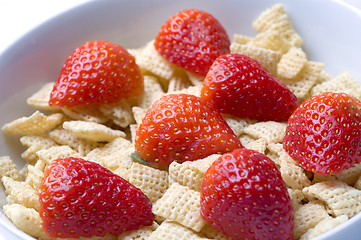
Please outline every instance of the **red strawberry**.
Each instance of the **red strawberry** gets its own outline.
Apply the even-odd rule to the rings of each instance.
[[[263,154],[244,148],[234,150],[233,152],[224,154],[213,163],[206,173],[202,182],[201,189],[201,216],[212,226],[233,239],[279,239],[288,240],[292,239],[293,229],[293,214],[292,203],[284,182],[281,177],[281,174],[273,161]]]
[[[189,71],[199,75],[205,76],[214,60],[221,54],[229,53],[230,41],[228,36],[225,30],[218,20],[209,13],[196,9],[182,10],[177,14],[168,19],[159,31],[154,43],[156,50],[165,58],[171,62]]]
[[[283,146],[290,156],[297,161],[301,166],[307,170],[325,175],[336,174],[361,162],[361,101],[351,96],[344,93],[332,93],[328,92],[310,98],[301,104],[292,115],[289,120],[286,130],[286,134],[283,140]]]
[[[215,153],[224,153],[242,147],[240,140],[235,135],[223,118],[219,112],[215,110],[209,102],[199,97],[193,95],[183,94],[171,94],[163,97],[152,105],[151,109],[147,112],[137,131],[135,141],[135,147],[137,155],[143,160],[153,165],[160,166],[166,166],[175,161],[179,162],[190,161],[202,158]]]
[[[137,229],[141,226],[150,225],[153,223],[154,216],[152,212],[152,206],[150,200],[138,189],[122,178],[96,163],[77,158],[55,159],[45,171],[43,180],[39,190],[40,207],[39,212],[43,222],[43,230],[49,237],[60,238],[66,238],[89,237],[93,235],[99,236],[103,236],[107,233],[114,234],[118,234],[124,231]]]
[[[116,102],[123,98],[127,98],[143,94],[143,77],[139,68],[135,62],[135,58],[123,47],[113,43],[105,41],[90,41],[77,48],[67,59],[63,66],[59,77],[55,84],[50,97],[49,105],[61,107],[65,106],[70,107],[82,105],[96,105]]]
[[[287,121],[289,117],[299,104],[297,97],[279,80],[274,77],[255,60],[247,56],[236,54],[226,54],[217,58],[213,64],[205,79],[205,85],[202,90],[202,98],[213,102],[213,105],[223,113],[227,113],[237,117],[253,119],[263,121],[271,120],[276,121]]]

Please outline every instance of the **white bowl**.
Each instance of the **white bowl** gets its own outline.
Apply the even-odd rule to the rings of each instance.
[[[355,0],[344,1],[284,0],[190,0],[176,1],[158,0],[154,1],[140,0],[106,1],[108,0],[90,2],[68,11],[49,20],[21,38],[0,55],[0,126],[17,118],[30,115],[35,110],[26,105],[26,99],[45,82],[56,80],[61,67],[66,58],[76,47],[89,40],[107,40],[115,42],[128,48],[135,48],[141,46],[155,37],[159,28],[166,19],[181,9],[192,8],[198,8],[208,11],[218,18],[228,32],[231,37],[236,33],[254,36],[255,32],[250,23],[264,10],[279,2],[283,4],[296,30],[304,39],[304,48],[310,60],[324,62],[326,71],[332,75],[336,75],[344,71],[348,71],[361,82],[361,73],[360,69],[361,57],[361,4]],[[361,215],[359,214],[350,220],[327,233],[314,240],[360,239],[361,233]],[[18,142],[18,138],[0,135],[0,156],[8,155],[15,160],[19,167],[24,165],[19,156],[24,149]],[[34,239],[18,230],[1,212],[0,217],[0,234],[7,239]],[[0,188],[0,207],[6,203],[4,190]]]

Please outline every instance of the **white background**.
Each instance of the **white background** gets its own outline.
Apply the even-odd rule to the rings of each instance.
[[[90,0],[0,0],[0,54],[9,46],[26,33],[48,19],[66,10],[86,2]]]

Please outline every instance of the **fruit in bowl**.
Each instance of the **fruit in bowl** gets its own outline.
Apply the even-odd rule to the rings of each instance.
[[[62,105],[58,99],[53,101],[58,90],[65,90],[64,83],[56,85],[55,80],[42,86],[27,97],[27,103],[36,110],[32,115],[9,120],[2,128],[8,139],[15,135],[20,135],[20,142],[25,149],[21,156],[26,165],[19,171],[12,156],[5,155],[0,159],[5,167],[1,174],[8,202],[3,206],[5,214],[22,231],[36,238],[49,238],[40,223],[45,221],[44,200],[39,201],[39,190],[52,166],[61,167],[60,159],[76,159],[80,164],[85,160],[100,169],[106,168],[112,180],[115,174],[132,189],[137,187],[149,201],[141,209],[148,209],[151,203],[154,218],[150,215],[146,224],[130,220],[133,227],[115,231],[120,225],[111,221],[105,221],[111,228],[105,233],[97,221],[89,221],[98,232],[92,234],[108,239],[121,239],[141,234],[149,239],[160,239],[165,233],[176,238],[182,235],[186,238],[215,239],[238,238],[223,227],[216,227],[202,215],[202,188],[208,184],[202,181],[222,158],[226,159],[233,150],[251,151],[252,160],[258,157],[272,163],[272,171],[258,171],[254,177],[262,179],[271,172],[279,176],[273,185],[280,186],[288,218],[287,232],[284,228],[271,227],[267,230],[295,239],[309,239],[321,234],[342,223],[352,221],[359,210],[357,204],[360,188],[358,162],[351,162],[340,172],[327,175],[305,168],[283,147],[284,136],[293,135],[294,130],[287,134],[287,127],[297,123],[287,122],[289,116],[313,96],[339,91],[360,99],[360,86],[350,73],[344,72],[332,77],[320,62],[310,61],[303,48],[303,40],[291,23],[283,5],[277,4],[268,8],[253,20],[256,36],[245,35],[239,30],[230,41],[226,51],[217,50],[213,60],[224,57],[228,64],[239,64],[223,56],[241,56],[249,62],[257,61],[255,70],[236,74],[232,69],[220,74],[227,65],[221,66],[219,70],[212,65],[200,74],[199,70],[193,71],[168,59],[157,48],[157,39],[149,38],[148,43],[126,48],[132,67],[124,67],[134,73],[139,82],[135,88],[138,92],[124,97],[112,90],[108,91],[109,97],[94,102],[82,101],[76,105]],[[221,89],[230,89],[231,85],[236,92],[242,86],[251,90],[245,94],[253,96],[254,104],[240,100],[245,93],[238,93],[239,97],[228,111],[223,111],[222,101],[230,101],[231,90],[221,94]],[[108,87],[86,82],[94,76],[101,84],[106,75],[86,74],[80,82],[85,88],[70,88],[65,92],[75,95],[85,89],[101,90]],[[239,232],[248,231],[247,237],[259,236],[255,228],[249,231],[248,223],[240,221]],[[161,165],[154,164],[143,156],[154,154],[166,159]],[[272,82],[276,89],[273,93],[263,96],[264,90],[256,92]],[[180,108],[181,98],[192,99],[183,103],[194,111],[188,112]],[[253,192],[236,192],[241,188],[233,187],[234,194],[255,197]],[[142,156],[143,149],[140,145],[149,146],[151,139],[155,142],[148,153]],[[121,206],[106,208],[114,219]],[[276,109],[269,107],[265,102],[273,106],[283,98],[288,99]],[[87,215],[84,206],[77,209],[85,222]],[[72,180],[66,179],[60,185],[67,189],[75,189],[68,184]],[[269,225],[268,220],[260,214],[249,218],[263,218],[262,224]],[[169,124],[168,132],[157,131],[156,124],[161,128]],[[109,73],[121,71],[119,75],[124,76],[124,71],[115,68]],[[137,142],[141,131],[145,143]],[[251,106],[239,117],[240,109]],[[212,78],[222,83],[216,88]],[[203,36],[199,41],[216,39]],[[96,200],[99,204],[108,204],[105,200]],[[257,118],[266,111],[267,118]],[[142,128],[147,123],[151,132]],[[221,42],[228,42],[222,33]],[[219,19],[216,29],[224,22]],[[99,91],[85,96],[99,95]],[[96,186],[103,185],[99,182],[91,183]],[[273,227],[283,221],[274,221]],[[77,69],[76,65],[64,68]],[[208,153],[202,150],[216,149]],[[83,232],[80,237],[90,236]],[[260,203],[253,200],[252,206]],[[114,78],[112,83],[119,86]],[[249,79],[252,74],[258,77]],[[97,218],[104,215],[96,213]],[[190,35],[197,30],[191,29]],[[164,148],[169,152],[160,152]],[[189,153],[195,153],[191,159]]]

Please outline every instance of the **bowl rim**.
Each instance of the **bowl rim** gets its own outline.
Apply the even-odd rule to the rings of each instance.
[[[73,14],[86,6],[88,7],[91,6],[95,7],[100,2],[94,1],[88,1],[90,2],[85,2],[64,11],[52,17],[40,24],[31,29],[16,40],[0,53],[0,60],[8,55],[23,41],[30,35],[34,33],[33,32],[43,28],[50,23],[57,21],[59,19],[64,17],[69,14]],[[10,231],[14,236],[11,237],[18,237],[19,240],[34,240],[34,238],[25,233],[18,229],[9,221],[5,215],[1,211],[0,222],[0,232],[3,233],[2,230],[6,231]],[[348,226],[355,226],[361,218],[361,213],[359,213],[348,220],[344,223],[335,227],[335,228],[313,239],[318,240],[326,239],[336,233],[342,233],[343,231],[347,231]],[[333,1],[351,8],[361,16],[361,2],[352,0],[335,0]]]

